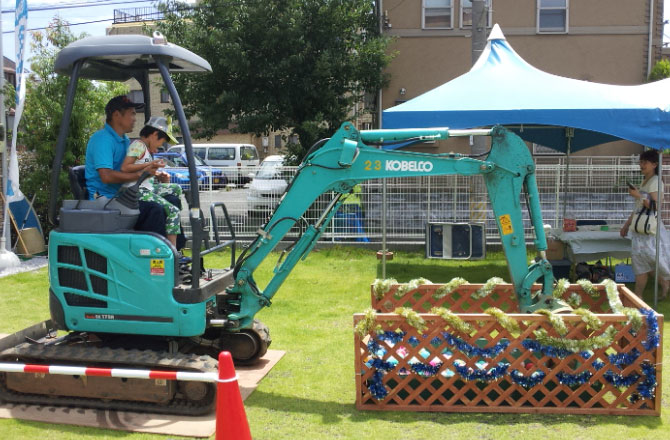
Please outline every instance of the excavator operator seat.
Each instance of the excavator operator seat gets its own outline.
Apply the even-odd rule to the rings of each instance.
[[[78,165],[80,166],[70,167],[69,170],[69,179],[71,191],[73,195],[76,200],[88,200],[88,195],[85,176],[85,165]]]
[[[60,212],[58,230],[65,232],[82,232],[87,233],[116,232],[132,230],[139,216],[139,209],[126,207],[116,200],[105,197],[101,197],[94,200],[88,200],[85,175],[85,164],[69,168],[69,177],[70,187],[75,200],[64,200]]]

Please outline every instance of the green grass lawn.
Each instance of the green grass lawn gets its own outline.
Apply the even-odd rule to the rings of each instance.
[[[298,265],[274,299],[271,307],[262,311],[258,317],[270,327],[273,340],[272,348],[286,351],[285,355],[263,380],[245,404],[252,435],[256,440],[305,439],[459,439],[509,439],[526,438],[549,439],[659,439],[670,438],[668,403],[670,396],[669,369],[663,369],[663,412],[661,417],[572,416],[558,415],[434,413],[359,411],[355,409],[354,355],[352,315],[366,309],[370,303],[370,284],[378,275],[380,268],[374,252],[349,248],[335,248],[315,252]],[[458,275],[472,282],[483,282],[494,275],[509,280],[506,263],[501,254],[491,254],[483,261],[450,261],[428,260],[418,253],[397,253],[387,266],[387,276],[402,282],[421,276],[436,282],[445,282]],[[48,317],[46,269],[0,279],[0,333],[12,332]],[[168,437],[0,419],[0,438],[84,439],[95,438],[164,439]],[[260,281],[269,279],[276,257],[272,256],[258,271],[256,278]],[[650,282],[644,297],[647,303],[652,304],[653,287]],[[668,316],[670,300],[660,304],[658,311]],[[670,345],[664,341],[664,361],[670,357]]]

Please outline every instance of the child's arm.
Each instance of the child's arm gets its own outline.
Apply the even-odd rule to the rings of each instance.
[[[150,162],[137,164],[134,162],[138,159],[133,156],[126,156],[123,161],[121,165],[121,171],[128,172],[135,172],[148,171],[150,174],[155,175],[157,169],[162,167],[165,165],[161,159],[156,159]]]
[[[126,156],[123,161],[121,165],[121,171],[126,172],[139,172],[144,170],[148,164],[147,163],[135,164],[137,158],[133,156]]]

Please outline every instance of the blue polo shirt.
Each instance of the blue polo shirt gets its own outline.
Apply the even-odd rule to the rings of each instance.
[[[97,170],[101,168],[107,168],[112,170],[119,171],[126,154],[130,141],[127,135],[119,136],[109,124],[105,124],[104,128],[94,133],[91,137],[87,145],[85,167],[85,174],[89,198],[93,199],[96,193],[102,196],[106,196],[110,198],[115,195],[122,184],[107,184],[103,183]]]

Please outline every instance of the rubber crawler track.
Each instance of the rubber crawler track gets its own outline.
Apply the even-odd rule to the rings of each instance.
[[[0,353],[0,362],[16,362],[40,364],[56,364],[90,366],[103,366],[107,368],[135,368],[203,372],[217,372],[217,362],[209,356],[203,356],[147,350],[97,347],[85,344],[65,345],[51,345],[23,343]],[[0,373],[0,400],[13,403],[77,407],[196,416],[211,413],[214,409],[216,394],[216,386],[212,383],[204,383],[207,387],[206,397],[197,402],[188,401],[178,391],[173,399],[167,404],[118,400],[105,400],[89,398],[18,393],[6,388],[7,373]],[[177,381],[178,390],[181,381]]]

